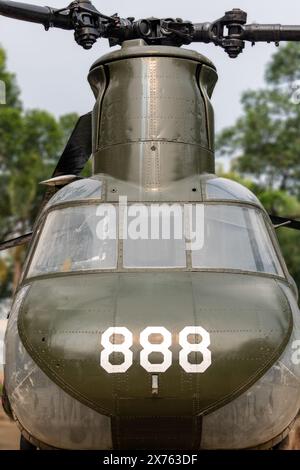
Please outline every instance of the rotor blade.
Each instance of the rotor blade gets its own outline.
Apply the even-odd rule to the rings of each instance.
[[[75,127],[67,144],[52,176],[53,177],[72,174],[77,176],[80,174],[91,155],[92,151],[92,114],[91,112],[81,116],[77,122]]]
[[[244,31],[242,35],[241,39],[253,42],[269,42],[292,41],[300,41],[300,25],[292,25],[270,24],[251,24],[244,26]]]
[[[61,12],[57,9],[53,9],[49,7],[45,7],[18,2],[0,0],[0,15],[19,20],[42,24],[47,28],[53,26],[64,29],[69,30],[73,29],[74,27],[71,16],[70,16],[68,11],[64,12]]]
[[[276,216],[274,215],[270,215],[270,218],[275,228],[284,227],[297,230],[300,230],[300,221],[294,219]]]
[[[31,240],[33,233],[31,232],[29,233],[16,238],[0,243],[0,251],[2,251],[19,246],[27,243]]]

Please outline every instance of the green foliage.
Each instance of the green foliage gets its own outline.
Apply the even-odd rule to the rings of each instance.
[[[22,234],[31,229],[44,195],[45,189],[38,183],[50,177],[54,169],[78,117],[75,113],[69,114],[57,119],[46,111],[36,109],[28,111],[24,110],[20,98],[20,92],[16,84],[15,76],[6,70],[6,53],[0,47],[0,80],[4,81],[6,86],[6,98],[7,104],[0,107],[0,241]],[[0,257],[0,297],[8,292],[11,287],[13,263],[22,258],[22,254],[13,249],[11,255],[14,259],[6,255]]]
[[[300,192],[300,184],[299,180],[300,170],[300,136],[299,132],[300,120],[300,105],[293,104],[289,94],[281,90],[263,90],[259,91],[249,91],[242,96],[243,115],[232,127],[224,130],[217,139],[217,147],[220,155],[235,156],[235,167],[236,171],[253,176],[257,179],[264,179],[268,188],[279,187],[284,190],[288,190],[295,193]]]
[[[12,262],[12,258],[8,255],[4,256],[0,258],[0,299],[9,297],[11,295],[12,277],[13,269]]]
[[[248,187],[256,194],[269,212],[275,215],[300,218],[300,104],[295,104],[295,100],[291,100],[293,91],[292,83],[300,78],[300,45],[296,43],[288,43],[274,54],[266,70],[266,78],[268,82],[265,89],[245,92],[241,100],[243,113],[233,126],[224,130],[218,137],[217,142],[218,155],[230,157],[232,172],[230,176]],[[286,228],[277,229],[278,238],[290,272],[300,288],[300,233]]]
[[[274,84],[291,83],[295,81],[300,79],[300,70],[299,66],[300,60],[300,44],[296,42],[292,42],[281,48],[274,54],[270,63],[266,71],[265,75],[267,82],[271,82]]]
[[[295,79],[300,77],[299,59],[300,53],[300,44],[288,44],[276,53],[267,67],[266,76],[269,80],[267,89],[255,91],[248,91],[242,95],[242,102],[243,114],[232,127],[225,129],[219,136],[217,140],[218,155],[235,157],[234,169],[243,174],[248,174],[265,183],[268,188],[278,188],[300,195],[300,161],[299,157],[300,151],[300,104],[296,104],[292,98],[294,91],[290,85]]]
[[[296,218],[300,216],[300,202],[295,196],[291,195],[284,191],[277,189],[269,189],[264,185],[253,181],[242,176],[241,174],[232,171],[228,173],[222,173],[220,176],[236,181],[246,187],[254,193],[259,199],[267,211],[275,215]]]
[[[78,119],[78,114],[74,113],[69,113],[69,114],[61,116],[59,119],[59,124],[60,128],[63,133],[63,139],[66,143],[69,138],[73,130]]]
[[[19,99],[20,92],[16,82],[15,75],[7,71],[6,66],[6,55],[4,50],[0,46],[0,79],[5,83],[6,87],[6,102],[8,106],[21,107],[21,103]]]
[[[300,262],[300,231],[291,230],[284,228],[280,228],[276,230],[276,231],[280,246],[288,268],[298,287],[300,290],[300,268],[299,270]]]

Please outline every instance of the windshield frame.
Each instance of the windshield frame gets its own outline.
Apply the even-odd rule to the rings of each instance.
[[[71,207],[86,206],[95,206],[107,203],[102,199],[96,198],[94,199],[70,201],[56,204],[46,209],[41,215],[37,222],[34,236],[30,244],[21,278],[20,284],[28,283],[32,280],[43,278],[50,278],[56,276],[62,277],[72,275],[112,273],[149,272],[161,272],[165,271],[178,272],[206,272],[242,274],[268,277],[283,281],[284,279],[289,285],[289,273],[278,242],[274,228],[264,208],[256,204],[251,202],[224,200],[215,200],[197,201],[193,200],[189,201],[162,201],[156,202],[132,201],[128,201],[128,205],[137,204],[142,204],[146,205],[155,204],[172,204],[176,203],[182,206],[186,204],[222,205],[252,208],[262,214],[268,236],[271,242],[283,275],[278,274],[241,269],[221,268],[198,268],[192,267],[192,260],[191,251],[186,250],[186,267],[182,267],[138,268],[125,268],[123,265],[123,240],[119,239],[117,245],[117,268],[111,269],[97,269],[47,273],[33,276],[28,275],[36,249],[38,245],[49,213],[59,210]],[[116,202],[109,203],[118,206]]]

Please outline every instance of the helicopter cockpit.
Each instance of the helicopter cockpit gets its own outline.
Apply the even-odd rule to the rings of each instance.
[[[161,270],[244,272],[284,277],[285,268],[270,221],[257,198],[247,189],[237,183],[210,175],[200,177],[201,190],[197,191],[199,199],[186,204],[173,201],[166,203],[136,203],[129,201],[125,208],[123,200],[109,203],[104,193],[106,185],[103,177],[95,177],[74,182],[57,192],[47,205],[40,220],[37,239],[33,244],[27,276],[32,277],[61,273],[104,271]]]

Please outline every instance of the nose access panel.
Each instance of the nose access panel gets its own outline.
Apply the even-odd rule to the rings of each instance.
[[[217,77],[214,66],[202,56],[194,52],[170,47],[152,47],[143,45],[143,41],[128,41],[120,51],[110,54],[94,64],[88,77],[97,99],[94,112],[94,172],[110,174],[118,178],[138,182],[148,189],[159,188],[161,184],[195,174],[214,171],[213,138],[213,112],[210,99]]]
[[[163,273],[90,274],[34,280],[20,313],[19,332],[24,345],[33,359],[52,380],[74,397],[102,414],[121,417],[132,416],[143,418],[152,416],[169,417],[173,416],[192,417],[218,408],[246,390],[279,358],[289,338],[292,321],[288,302],[274,279],[242,274],[196,273]],[[158,390],[152,392],[155,382]]]

